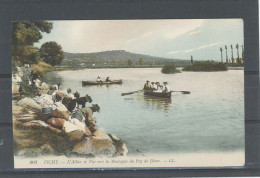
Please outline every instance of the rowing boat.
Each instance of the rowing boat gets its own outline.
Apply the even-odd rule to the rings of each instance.
[[[172,91],[168,92],[158,92],[151,90],[144,90],[144,95],[148,95],[157,97],[170,98],[171,98],[171,95]]]
[[[107,82],[103,81],[99,82],[95,81],[82,81],[82,85],[102,85],[117,84],[122,84],[122,80],[121,79],[119,80],[115,80]]]

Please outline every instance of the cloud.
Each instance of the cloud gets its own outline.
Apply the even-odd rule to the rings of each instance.
[[[213,43],[204,45],[194,48],[184,50],[180,50],[167,52],[167,54],[171,54],[182,53],[180,52],[184,53],[188,53],[193,51],[202,49],[207,48],[209,48],[222,44],[222,42],[215,42],[217,43]]]
[[[174,54],[182,52],[183,51],[171,51],[166,54]]]

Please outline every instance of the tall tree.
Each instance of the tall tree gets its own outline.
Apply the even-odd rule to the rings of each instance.
[[[242,46],[242,59],[244,62],[244,46],[242,44],[241,48]]]
[[[231,43],[231,54],[232,58],[231,56],[232,63],[234,63],[233,50],[233,45]]]
[[[239,46],[240,45],[236,44],[237,54],[238,58],[237,59],[237,63],[240,63],[239,56]]]
[[[57,65],[61,63],[64,57],[63,54],[62,47],[60,45],[53,41],[52,41],[44,43],[41,47],[40,50],[40,52],[41,56],[45,62],[51,64],[52,66]]]
[[[191,54],[191,64],[193,64],[193,56]]]
[[[227,45],[225,45],[226,55],[226,63],[228,63],[228,58],[227,49]]]
[[[132,66],[133,62],[129,59],[128,60],[128,66]]]
[[[39,42],[39,41],[42,37],[42,32],[50,33],[50,32],[52,28],[52,23],[47,21],[13,21],[12,24],[12,58],[18,60],[22,61],[26,60],[31,51],[35,51],[33,47],[34,42]]]
[[[222,47],[220,47],[221,57],[221,61],[223,64],[223,58],[222,51],[223,51]]]
[[[142,65],[144,64],[144,59],[142,58],[139,59],[139,64]]]

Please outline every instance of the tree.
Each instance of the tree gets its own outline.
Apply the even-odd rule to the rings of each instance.
[[[228,58],[227,49],[227,45],[225,45],[226,55],[226,63],[228,63]]]
[[[239,56],[239,46],[240,45],[236,44],[237,54],[238,58],[237,59],[237,63],[240,63]]]
[[[129,59],[128,60],[128,66],[132,66],[133,62]]]
[[[52,28],[52,23],[47,21],[13,21],[12,24],[12,58],[16,60],[23,61],[28,59],[26,58],[32,50],[34,42],[39,42],[39,41],[42,37],[42,32],[50,33],[50,32]]]
[[[231,56],[232,63],[234,63],[233,50],[233,45],[231,43],[231,52],[232,58]]]
[[[193,56],[191,56],[191,64],[193,64]]]
[[[52,65],[52,66],[60,64],[64,57],[63,53],[62,48],[60,45],[53,41],[51,41],[43,44],[40,49],[40,54],[43,59],[43,61],[47,63]]]
[[[142,65],[144,64],[144,59],[142,58],[139,59],[139,64]]]
[[[220,47],[221,57],[221,61],[223,64],[223,58],[222,51],[223,51],[222,47]]]

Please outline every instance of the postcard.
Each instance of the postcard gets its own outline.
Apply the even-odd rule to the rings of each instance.
[[[244,66],[244,36],[242,19],[160,19],[140,20],[70,20],[12,21],[12,105],[14,149],[14,169],[49,168],[122,169],[155,168],[162,169],[197,167],[226,167],[241,166],[245,165]]]

